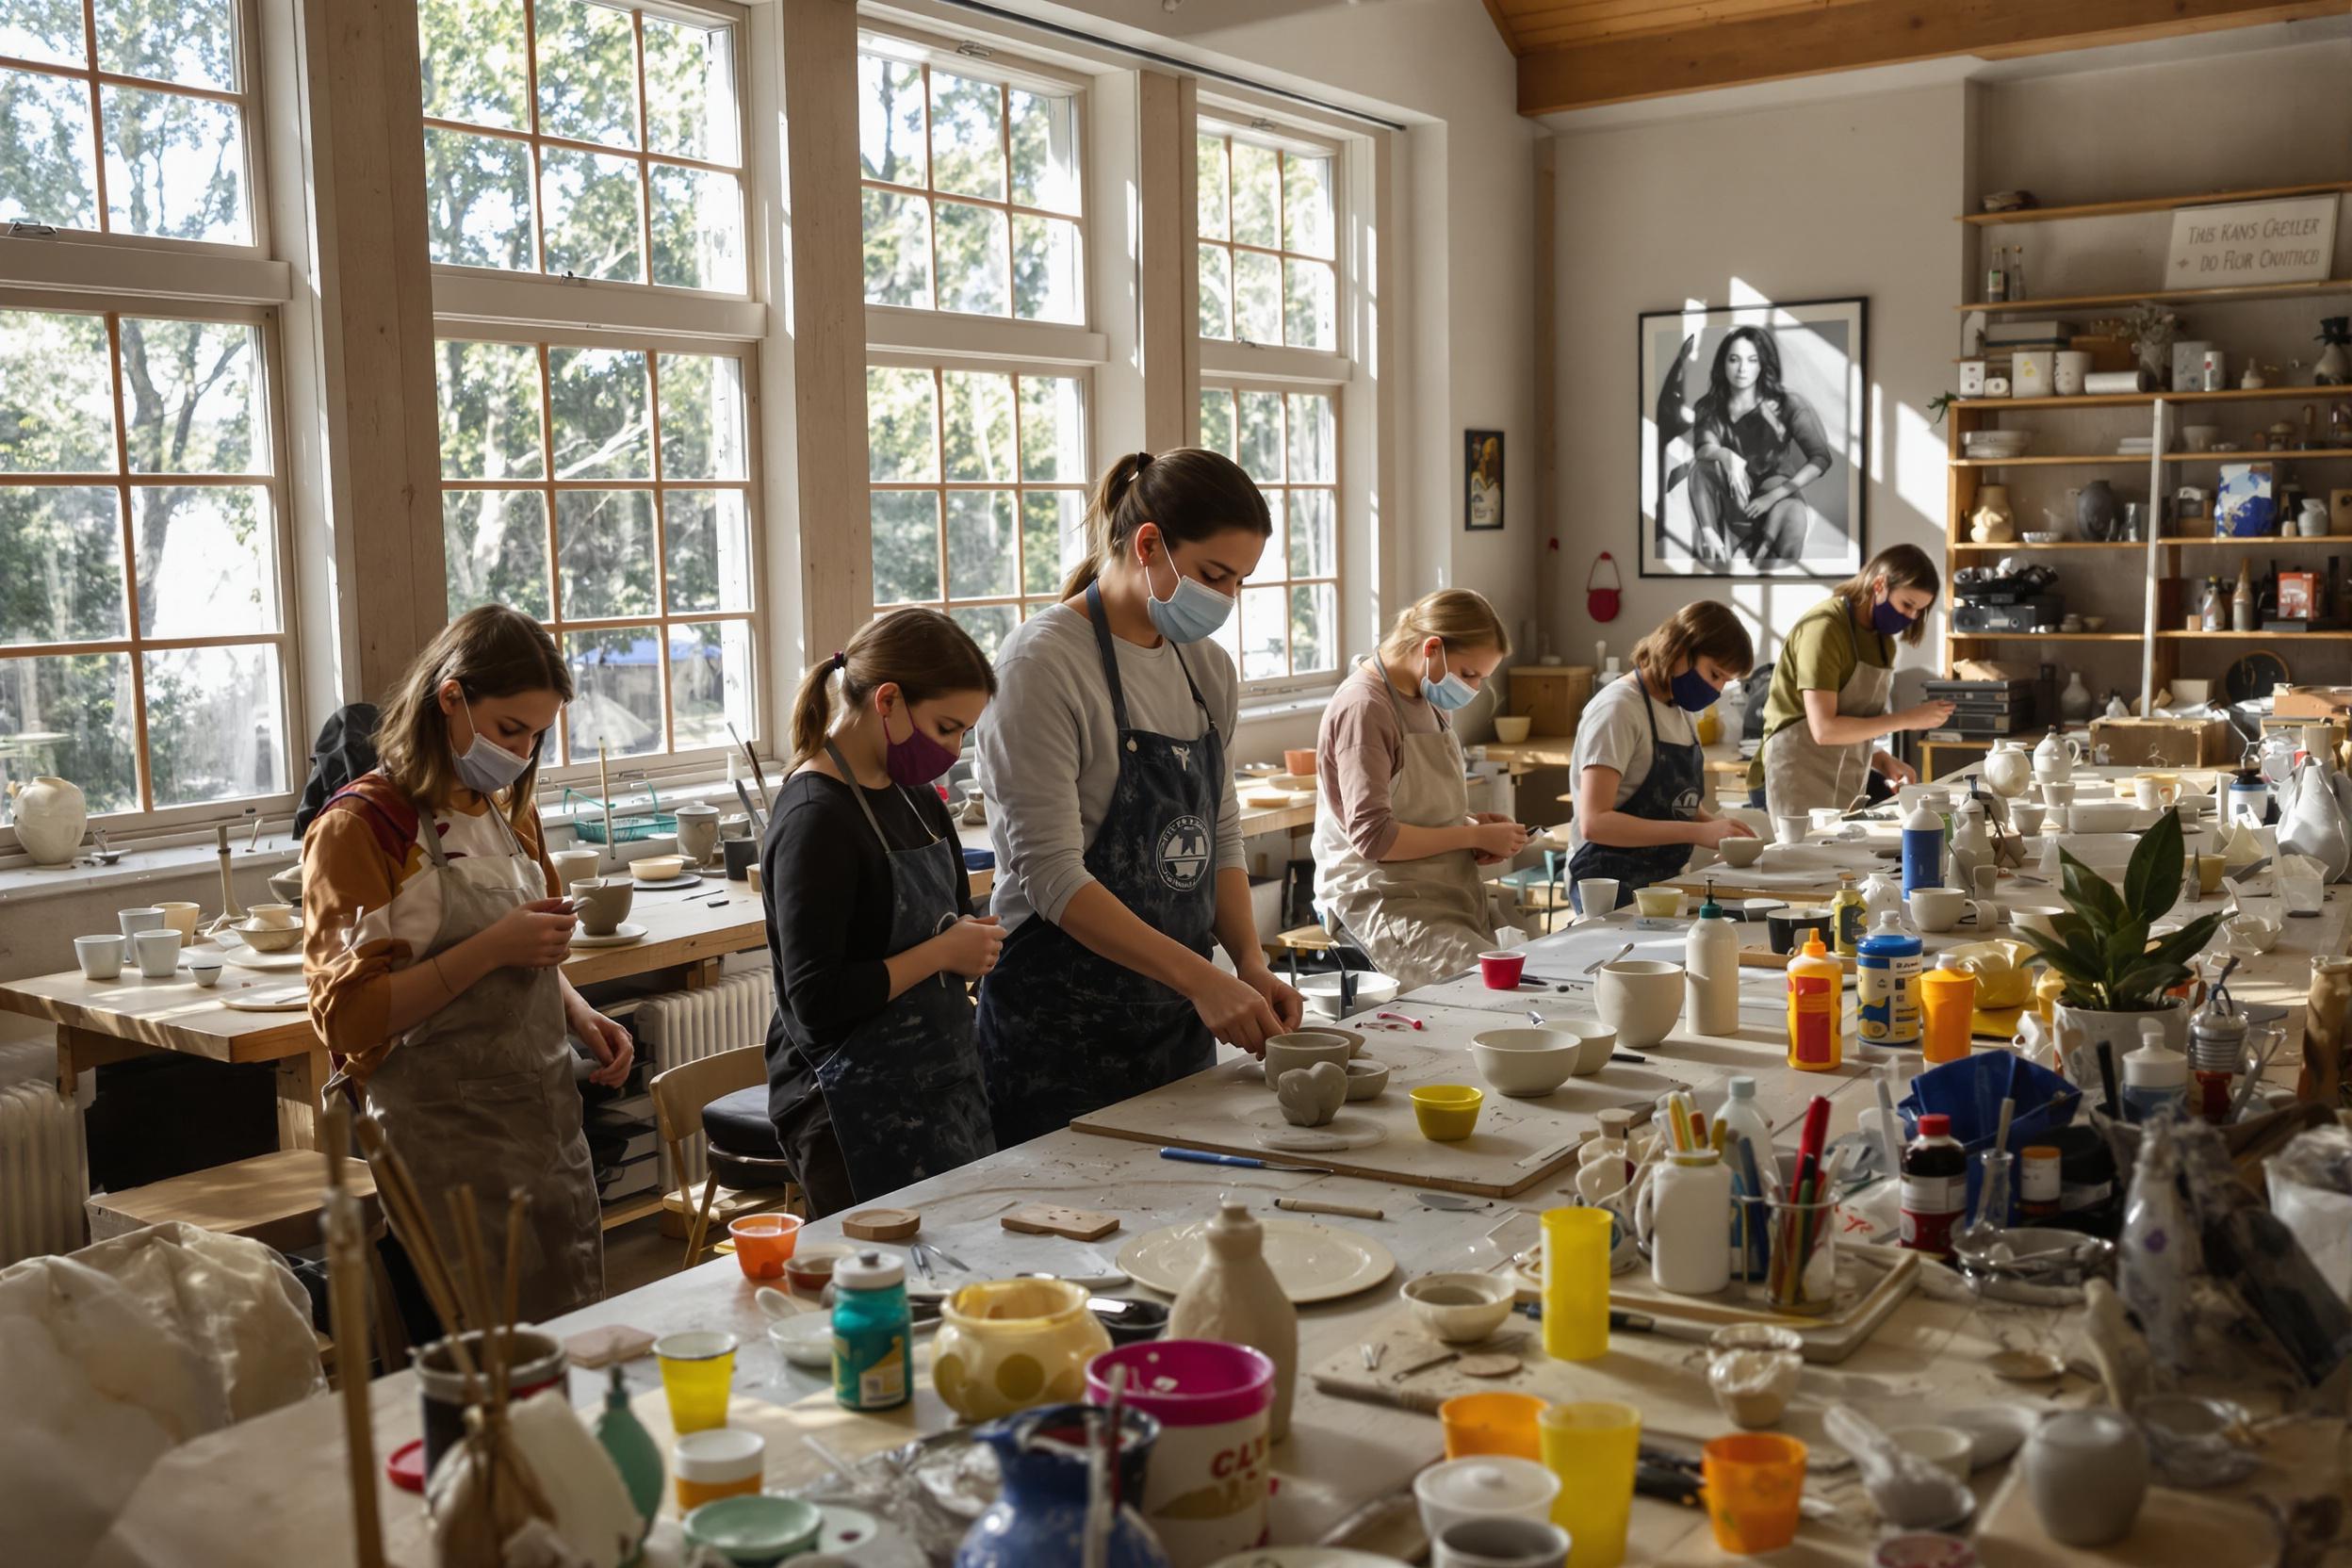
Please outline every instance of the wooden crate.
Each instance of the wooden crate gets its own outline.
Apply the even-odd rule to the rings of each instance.
[[[1513,667],[1508,674],[1507,713],[1531,717],[1530,736],[1561,738],[1573,736],[1581,712],[1592,693],[1595,672],[1590,665],[1529,665]]]

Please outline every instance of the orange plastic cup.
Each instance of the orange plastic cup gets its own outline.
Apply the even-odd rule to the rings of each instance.
[[[1967,1057],[1972,1050],[1972,1022],[1976,991],[1976,975],[1963,969],[1936,969],[1924,972],[1918,979],[1923,1020],[1923,1060],[1936,1065]]]
[[[1505,1455],[1541,1462],[1536,1420],[1548,1402],[1540,1396],[1510,1393],[1493,1393],[1459,1396],[1443,1402],[1439,1410],[1446,1457],[1450,1460],[1475,1455]]]
[[[751,1280],[775,1280],[784,1276],[786,1263],[794,1254],[797,1233],[804,1221],[798,1217],[786,1214],[762,1214],[737,1217],[729,1222],[728,1233],[734,1243],[736,1259],[744,1275]]]
[[[1774,1433],[1737,1433],[1711,1440],[1703,1448],[1704,1498],[1717,1545],[1725,1552],[1742,1555],[1774,1551],[1791,1544],[1797,1529],[1807,1451],[1804,1442]]]

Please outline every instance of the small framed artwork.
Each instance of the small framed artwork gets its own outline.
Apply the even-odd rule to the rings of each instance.
[[[1640,574],[1643,577],[1836,578],[1855,572],[1866,550],[1864,457],[1870,447],[1865,299],[1845,298],[1642,313],[1639,318]],[[1984,393],[1997,396],[1988,375]]]
[[[1501,530],[1505,523],[1504,492],[1504,433],[1499,431],[1470,430],[1465,432],[1465,528],[1470,531]]]

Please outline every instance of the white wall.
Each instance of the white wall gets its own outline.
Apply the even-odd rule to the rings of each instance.
[[[1684,118],[1560,133],[1561,588],[1559,647],[1580,662],[1604,633],[1617,652],[1700,590],[1726,596],[1745,612],[1767,658],[1818,586],[1627,579],[1623,614],[1605,629],[1585,615],[1582,584],[1594,554],[1605,547],[1627,564],[1635,551],[1640,402],[1632,339],[1638,312],[1696,302],[1868,295],[1872,406],[1868,493],[1869,547],[1910,540],[1942,557],[1945,436],[1926,424],[1925,405],[1953,384],[1959,318],[1952,306],[1982,289],[1979,231],[1952,220],[1983,191],[2023,186],[2051,204],[2352,176],[2352,42],[2339,38],[2244,52],[2225,34],[2207,57],[2117,67],[2117,50],[2062,56],[1888,93],[1722,113],[1693,97]],[[2009,228],[1998,239],[2023,243],[2034,295],[2148,287],[2162,271],[2168,215]],[[2293,302],[2190,311],[2188,328],[2278,364],[2312,355],[2317,305]],[[2142,411],[2036,416],[2053,449],[2083,450],[2147,423]],[[2076,573],[2066,585],[2071,608],[2112,611],[2136,628],[2143,583]],[[2023,516],[2068,505],[2065,485],[2082,483],[2082,470],[2013,470]],[[2075,648],[2094,686],[2137,689],[2137,648]],[[2117,495],[2135,499],[2148,489],[2144,473],[2115,470]],[[1940,625],[1905,663],[1940,663]],[[2352,266],[2352,219],[2340,225],[2338,277]]]

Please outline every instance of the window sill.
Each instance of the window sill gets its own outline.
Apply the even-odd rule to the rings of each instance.
[[[1237,722],[1241,727],[1290,718],[1305,712],[1319,713],[1329,703],[1337,687],[1335,682],[1330,686],[1285,694],[1268,694],[1255,699],[1245,698],[1237,713]]]
[[[124,850],[113,865],[99,865],[81,858],[65,866],[40,866],[18,855],[0,864],[0,905],[14,905],[201,874],[217,875],[219,853],[210,831],[182,841],[149,843]],[[272,874],[299,861],[299,848],[282,829],[265,834],[253,849],[232,845],[233,864],[237,870]]]

